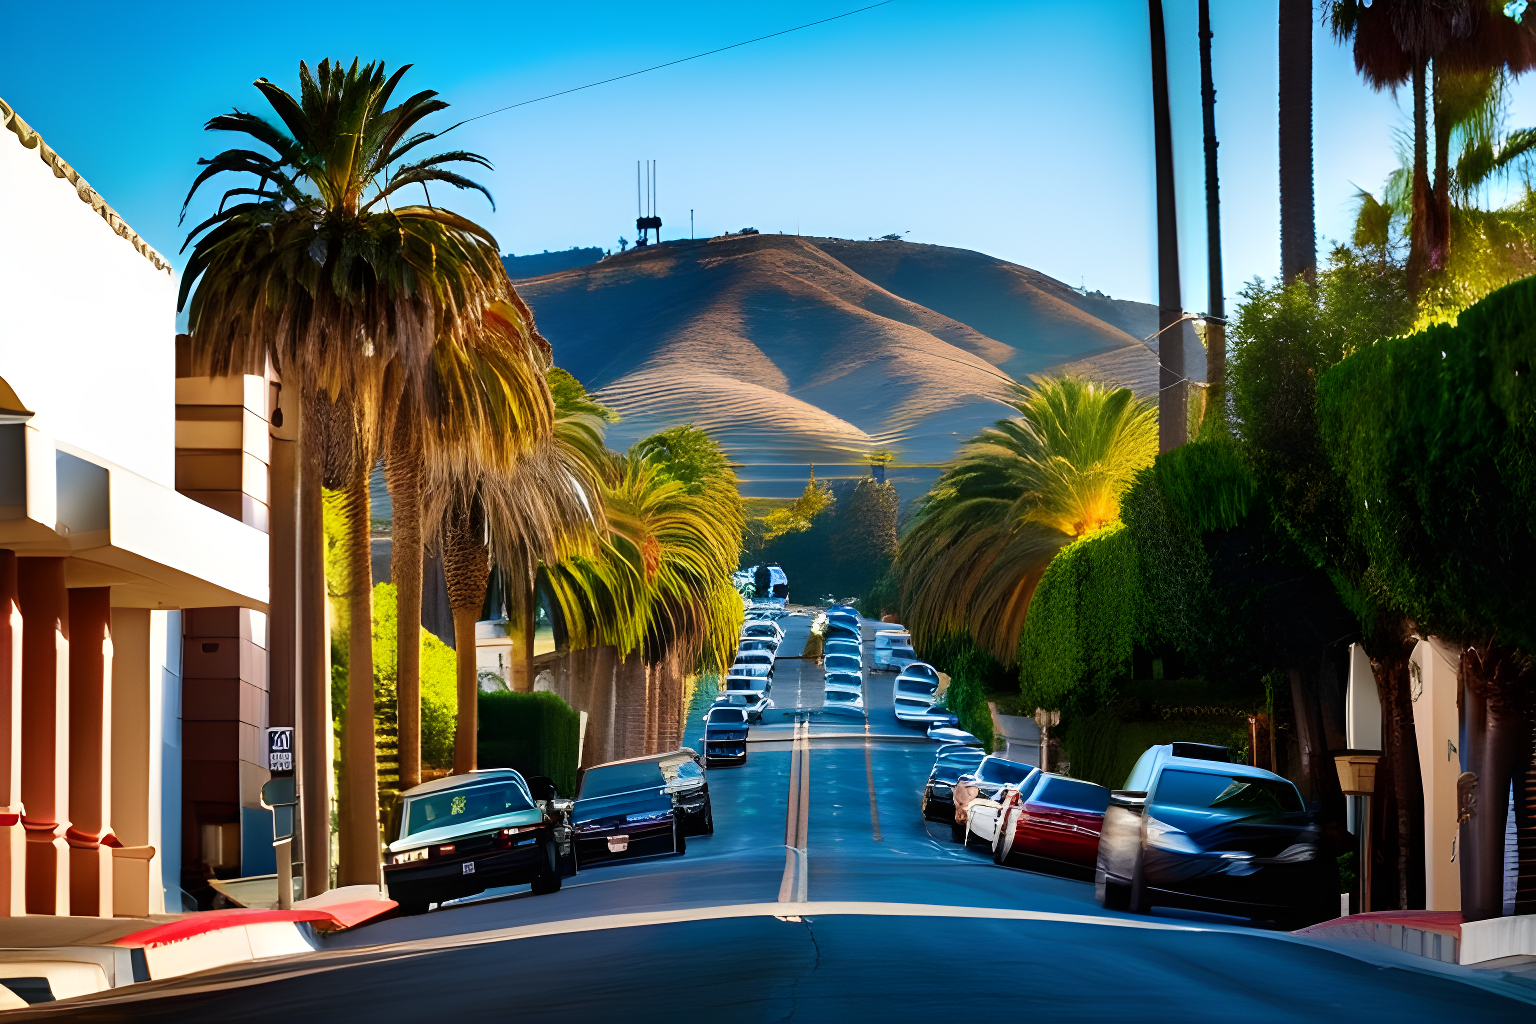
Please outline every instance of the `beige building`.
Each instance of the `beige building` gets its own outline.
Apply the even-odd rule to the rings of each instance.
[[[273,460],[267,412],[273,390],[263,378],[222,381],[177,380],[173,269],[4,102],[0,103],[0,407],[0,914],[138,915],[183,908],[184,854],[201,857],[209,844],[226,869],[230,850],[272,846],[249,810],[261,781],[261,732],[268,718],[270,468]]]

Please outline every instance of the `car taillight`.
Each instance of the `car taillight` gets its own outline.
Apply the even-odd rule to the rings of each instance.
[[[392,857],[392,863],[397,864],[403,864],[427,859],[428,855],[428,849],[424,847],[418,849],[407,851],[397,854]]]
[[[454,844],[446,844],[438,847],[438,854],[441,856],[445,856],[453,854],[456,848]]]

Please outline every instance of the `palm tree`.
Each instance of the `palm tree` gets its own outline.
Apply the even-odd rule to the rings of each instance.
[[[1204,149],[1207,226],[1208,293],[1207,306],[1208,320],[1203,332],[1207,353],[1205,379],[1207,385],[1202,430],[1208,428],[1223,429],[1225,422],[1225,327],[1224,290],[1222,269],[1218,172],[1218,146],[1215,125],[1216,92],[1213,80],[1211,50],[1212,34],[1210,22],[1209,0],[1199,0],[1198,9],[1202,88],[1202,114]]]
[[[1040,380],[1034,388],[1016,385],[1015,416],[1001,421],[971,439],[929,492],[916,523],[901,543],[897,558],[905,579],[904,610],[916,639],[927,644],[947,634],[968,631],[976,643],[1006,665],[1016,662],[1019,635],[1036,585],[1055,553],[1073,540],[1118,521],[1120,499],[1137,472],[1151,464],[1158,451],[1156,410],[1126,389],[1114,390],[1069,377]]]
[[[1301,276],[1310,282],[1316,273],[1316,247],[1312,145],[1312,0],[1279,0],[1279,148],[1281,279],[1288,283]]]
[[[427,90],[390,105],[407,65],[386,78],[383,63],[347,67],[324,60],[312,72],[301,62],[299,99],[264,78],[255,82],[282,124],[239,110],[209,120],[207,130],[242,132],[273,153],[234,148],[204,161],[186,201],[208,180],[227,172],[255,175],[257,186],[227,189],[217,212],[188,234],[192,250],[182,281],[178,307],[187,309],[196,374],[263,373],[269,362],[305,397],[301,435],[301,494],[316,496],[327,478],[348,488],[353,557],[349,702],[345,723],[339,879],[342,884],[376,884],[379,874],[377,791],[368,768],[374,761],[366,479],[377,451],[386,367],[400,376],[403,397],[416,396],[438,346],[464,346],[491,301],[504,298],[509,285],[492,235],[457,213],[429,205],[394,207],[390,201],[403,187],[434,182],[490,193],[446,166],[461,162],[490,167],[484,157],[457,150],[407,161],[434,133],[413,130],[423,118],[448,106]],[[324,743],[328,723],[314,720],[317,702],[305,700],[302,724],[308,893],[325,889],[329,804]],[[301,498],[300,556],[305,564],[319,564],[324,541],[316,497]],[[327,692],[329,682],[322,659],[307,655],[301,684],[308,693]],[[323,599],[319,573],[304,573],[304,604],[318,606]],[[323,650],[322,641],[305,637],[306,652]]]
[[[1165,451],[1181,446],[1187,438],[1188,416],[1188,392],[1181,322],[1183,317],[1179,267],[1176,204],[1164,17],[1161,0],[1148,0],[1150,30],[1155,159],[1159,306],[1159,412],[1160,448]]]

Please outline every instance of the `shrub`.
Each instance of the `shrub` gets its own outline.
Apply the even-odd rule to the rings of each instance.
[[[479,693],[479,730],[477,740],[478,761],[481,766],[513,768],[525,776],[540,775],[550,777],[561,795],[574,795],[580,752],[580,716],[558,695],[550,691],[530,692],[495,691]]]

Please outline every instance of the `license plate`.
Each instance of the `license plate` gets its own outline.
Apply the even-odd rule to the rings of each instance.
[[[607,843],[609,851],[614,853],[623,852],[627,850],[629,838],[626,834],[608,837]]]
[[[465,875],[470,875],[475,873],[475,866],[474,862],[465,862],[462,866],[462,873]]]

